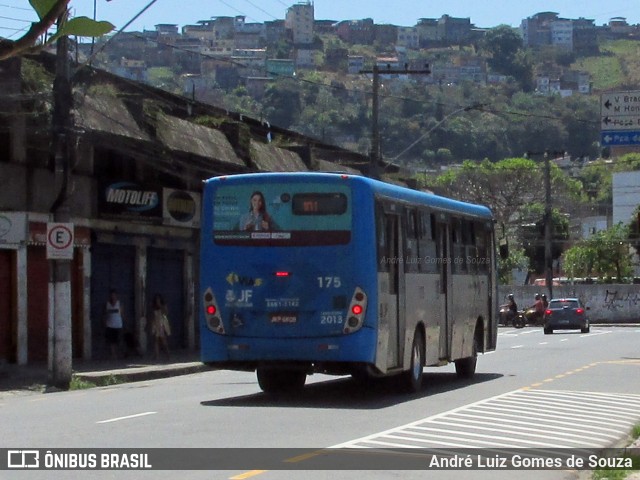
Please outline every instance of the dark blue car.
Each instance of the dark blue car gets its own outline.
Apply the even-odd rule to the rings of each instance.
[[[569,329],[580,329],[582,333],[589,333],[590,329],[589,321],[586,314],[587,308],[584,307],[578,298],[564,298],[560,299],[552,299],[549,303],[544,315],[544,334],[552,334],[554,330]]]

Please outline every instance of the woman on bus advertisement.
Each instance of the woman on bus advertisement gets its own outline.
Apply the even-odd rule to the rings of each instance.
[[[259,231],[274,230],[274,224],[266,209],[266,204],[264,196],[261,191],[256,191],[251,194],[249,205],[249,211],[241,216],[239,223],[240,230],[249,231]]]

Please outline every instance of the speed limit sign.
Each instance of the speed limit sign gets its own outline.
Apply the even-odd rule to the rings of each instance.
[[[69,260],[73,259],[74,227],[72,223],[47,223],[47,241],[46,245],[47,253],[47,259],[56,260],[56,259]]]

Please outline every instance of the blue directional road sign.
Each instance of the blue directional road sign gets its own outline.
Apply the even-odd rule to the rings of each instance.
[[[613,130],[609,131],[601,131],[601,146],[612,146],[635,145],[640,145],[640,130]]]

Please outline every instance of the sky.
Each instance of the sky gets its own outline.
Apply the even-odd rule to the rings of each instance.
[[[582,17],[595,20],[596,25],[603,25],[613,17],[625,17],[630,24],[640,24],[640,1],[626,0],[462,0],[455,1],[432,0],[314,0],[316,20],[349,20],[371,18],[378,24],[387,23],[402,26],[414,26],[419,18],[439,18],[445,14],[455,17],[469,18],[477,27],[493,27],[502,24],[518,27],[523,19],[544,11],[557,12],[561,17],[574,19]],[[284,18],[288,8],[299,1],[285,0],[154,0],[71,0],[70,5],[75,15],[93,18],[95,3],[97,20],[109,20],[119,30],[148,6],[148,7],[125,31],[153,30],[156,24],[176,24],[180,27],[218,16],[246,16],[246,22],[261,22]],[[28,0],[0,0],[0,37],[15,39],[21,36],[36,16]]]

